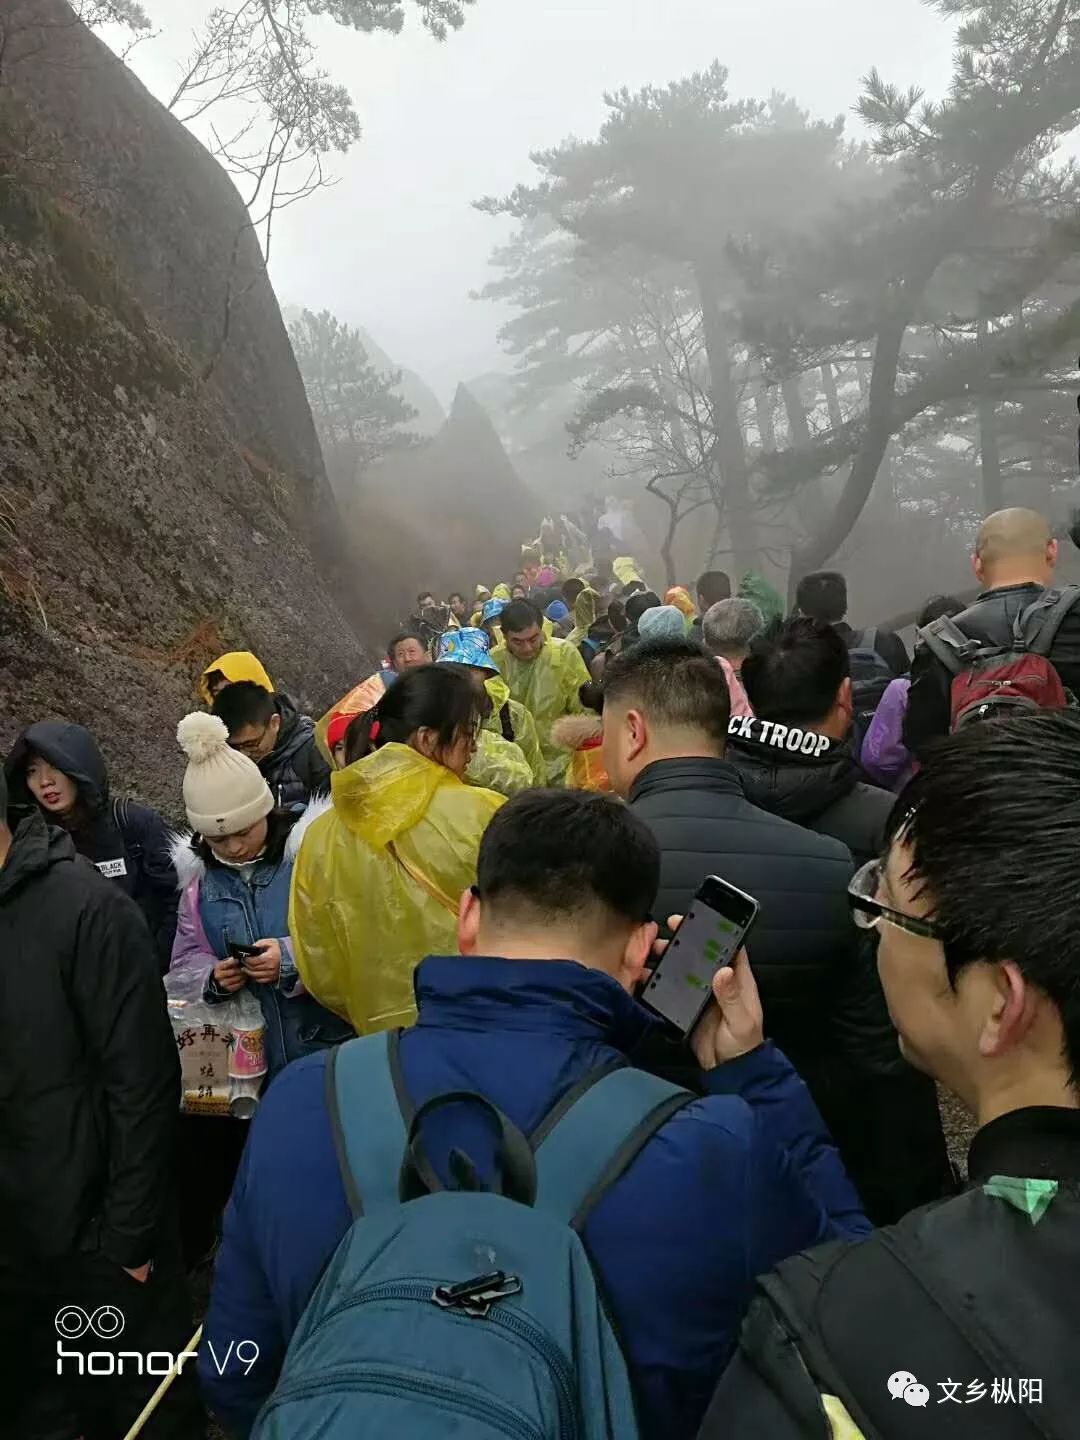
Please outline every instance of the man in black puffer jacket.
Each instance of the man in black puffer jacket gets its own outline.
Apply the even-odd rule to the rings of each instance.
[[[104,758],[93,734],[82,726],[57,720],[32,724],[12,747],[5,768],[14,817],[20,818],[36,806],[51,824],[62,826],[70,835],[78,852],[94,863],[102,874],[136,901],[149,924],[162,974],[169,968],[177,921],[178,899],[177,878],[171,855],[173,834],[159,812],[127,798],[110,798],[109,778]]]
[[[172,1151],[180,1097],[179,1064],[150,935],[137,906],[76,851],[71,837],[33,809],[13,834],[8,826],[6,786],[0,773],[0,1337],[0,1375],[5,1437],[120,1436],[126,1432],[157,1385],[156,1375],[86,1357],[86,1351],[180,1352],[190,1335],[190,1311],[169,1217]],[[194,1388],[186,1376],[150,1436],[199,1434]]]
[[[857,866],[882,855],[886,826],[895,802],[891,793],[863,782],[850,740],[854,711],[848,647],[833,627],[801,616],[772,627],[752,642],[750,654],[743,663],[742,678],[755,717],[731,720],[727,757],[739,768],[747,798],[767,811],[841,841],[850,851]]]
[[[909,1120],[894,1083],[899,1074],[906,1103],[908,1078],[869,952],[858,944],[846,893],[855,869],[846,845],[761,810],[747,799],[738,768],[725,757],[730,702],[722,669],[702,648],[688,641],[642,642],[612,661],[604,679],[604,760],[614,788],[652,829],[661,847],[661,884],[652,912],[661,919],[684,913],[705,876],[717,875],[757,898],[762,909],[747,946],[763,1003],[767,1034],[789,1055],[821,1109],[872,1219],[885,1224],[941,1192],[950,1175],[937,1120],[937,1141],[913,1164],[912,1144],[925,1148],[925,1111]]]
[[[268,693],[259,683],[240,681],[225,687],[216,695],[212,713],[223,720],[229,732],[230,745],[256,762],[272,793],[276,806],[305,806],[314,795],[329,792],[331,767],[318,748],[313,719],[299,713],[290,697],[281,693]]]

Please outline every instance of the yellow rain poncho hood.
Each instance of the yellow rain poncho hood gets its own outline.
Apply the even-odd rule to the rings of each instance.
[[[230,684],[245,681],[254,683],[274,694],[274,685],[265,668],[253,652],[240,652],[229,652],[220,656],[203,670],[198,686],[198,694],[204,705],[211,706],[213,702],[209,687],[209,676],[215,673],[222,673]]]
[[[587,637],[590,629],[597,619],[600,600],[599,593],[587,587],[580,592],[575,600],[573,610],[574,626],[567,638],[569,644],[579,646]]]
[[[514,743],[519,747],[532,774],[534,786],[543,786],[547,785],[547,765],[539,741],[535,720],[528,709],[511,697],[509,687],[500,674],[494,674],[485,679],[485,688],[493,703],[493,711],[484,723],[484,730],[503,736],[501,713],[504,706],[509,705],[511,725],[514,733]]]
[[[456,775],[404,745],[391,743],[332,777],[332,808],[309,827],[294,866],[288,926],[298,969],[308,991],[322,1003],[348,1019],[360,1035],[411,1024],[415,1017],[412,971],[428,953],[456,953],[456,910],[461,893],[475,882],[478,847],[488,822],[505,801],[500,795],[464,784]]]
[[[491,653],[510,689],[511,696],[532,713],[547,771],[547,784],[554,785],[564,784],[570,761],[569,753],[553,743],[550,730],[555,721],[564,715],[585,713],[578,695],[581,687],[590,680],[589,673],[578,650],[567,642],[548,637],[535,661],[523,662],[515,658],[504,644]]]

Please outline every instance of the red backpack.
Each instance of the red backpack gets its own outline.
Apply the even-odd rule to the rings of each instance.
[[[1071,586],[1061,590],[1049,590],[1014,618],[1012,641],[997,647],[966,635],[951,617],[941,617],[917,632],[920,639],[951,674],[950,732],[982,719],[1019,713],[1025,710],[1062,709],[1075,703],[1048,657],[1062,622],[1080,598],[1080,586]]]

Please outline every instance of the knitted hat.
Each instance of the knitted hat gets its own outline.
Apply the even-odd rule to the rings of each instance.
[[[189,759],[183,782],[183,796],[189,822],[194,831],[208,838],[219,838],[245,831],[274,809],[273,795],[254,761],[229,746],[227,726],[219,717],[195,711],[182,719],[177,730],[177,740]]]

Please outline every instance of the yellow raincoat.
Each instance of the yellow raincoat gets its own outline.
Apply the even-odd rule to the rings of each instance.
[[[350,1021],[360,1036],[411,1023],[416,1018],[412,978],[417,963],[429,953],[456,953],[456,910],[461,893],[475,881],[478,849],[485,828],[505,800],[492,792],[466,785],[454,774],[405,745],[390,743],[332,777],[332,809],[311,824],[294,865],[288,927],[298,970],[308,991],[319,1001]]]
[[[511,723],[516,744],[520,749],[533,777],[533,785],[542,786],[547,785],[547,767],[538,737],[535,720],[527,708],[511,697],[509,687],[500,674],[492,674],[485,681],[485,688],[493,703],[493,712],[484,723],[484,731],[503,736],[500,711],[509,703]]]
[[[542,650],[533,662],[523,662],[515,658],[504,644],[492,651],[491,657],[509,686],[511,696],[532,713],[546,766],[546,784],[564,785],[570,763],[570,754],[552,742],[551,728],[555,721],[565,715],[585,713],[579,698],[579,688],[590,680],[589,672],[578,650],[567,642],[554,638],[546,638]]]
[[[625,585],[635,581],[645,581],[637,561],[633,557],[625,556],[615,558],[612,565],[613,572],[621,584]]]
[[[573,607],[574,626],[567,638],[568,643],[578,648],[588,636],[589,630],[596,623],[600,601],[599,593],[587,587],[578,594]]]
[[[535,786],[533,773],[520,748],[516,743],[507,740],[503,735],[484,728],[478,736],[476,749],[465,775],[468,783],[509,798],[520,791]]]
[[[668,589],[664,597],[664,604],[677,608],[683,615],[689,626],[697,617],[697,609],[687,589],[681,586],[676,586]]]
[[[203,671],[198,684],[198,694],[204,705],[211,706],[213,701],[209,688],[209,676],[217,671],[223,674],[229,683],[253,682],[273,694],[274,685],[263,665],[253,653],[246,652],[229,652],[217,658]]]

